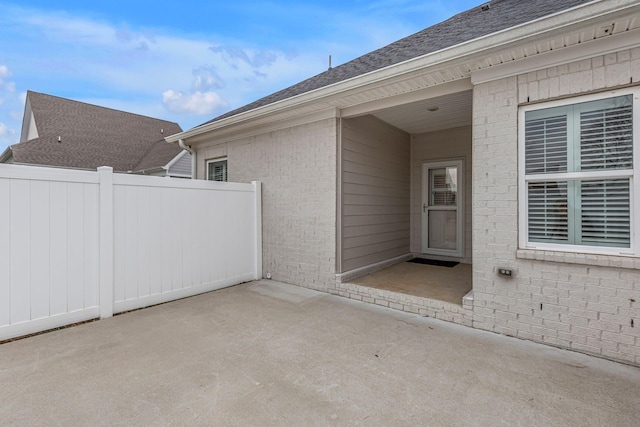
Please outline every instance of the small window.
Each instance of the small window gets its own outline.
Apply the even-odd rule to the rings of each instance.
[[[635,183],[634,156],[638,155],[638,131],[634,129],[634,107],[637,111],[638,90],[628,94],[615,96],[611,94],[579,98],[546,104],[523,107],[520,112],[520,185],[521,215],[520,222],[521,246],[531,248],[599,253],[615,253],[634,254],[638,246],[634,239],[635,224],[633,214],[639,199],[634,193]]]
[[[221,159],[212,160],[207,162],[207,180],[216,181],[227,182],[227,158]]]

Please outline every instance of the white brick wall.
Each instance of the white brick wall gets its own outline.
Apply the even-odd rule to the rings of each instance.
[[[473,236],[474,298],[473,323],[475,327],[633,363],[640,364],[640,267],[638,262],[623,257],[565,254],[540,251],[518,250],[518,219],[517,120],[518,104],[586,93],[640,82],[640,49],[633,49],[478,85],[474,89],[473,167],[474,171],[473,202]],[[514,269],[514,277],[506,280],[495,273],[498,266]]]
[[[206,159],[228,156],[228,180],[236,182],[247,182],[258,180],[262,182],[263,218],[263,275],[270,271],[272,279],[320,290],[327,291],[335,286],[336,188],[336,119],[328,119],[217,145],[198,151],[198,176],[202,178]]]
[[[640,82],[640,48],[636,48],[567,64],[518,76],[518,102],[523,103],[543,100],[570,95],[576,95]]]
[[[331,290],[330,293],[359,301],[375,304],[393,309],[421,315],[468,326],[472,326],[472,312],[471,307],[466,304],[462,306],[442,301],[418,297],[383,289],[378,289],[350,283],[338,283],[335,289]]]

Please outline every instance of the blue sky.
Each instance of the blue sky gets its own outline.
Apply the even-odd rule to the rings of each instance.
[[[177,122],[186,130],[225,112],[324,71],[331,54],[334,67],[458,13],[484,2],[476,0],[282,1],[180,2],[163,0],[137,2],[114,0],[103,2],[71,1],[33,1],[7,2],[0,0],[0,152],[19,139],[26,91],[31,90]]]

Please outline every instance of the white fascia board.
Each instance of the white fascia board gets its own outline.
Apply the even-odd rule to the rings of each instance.
[[[204,148],[220,144],[234,141],[284,129],[298,126],[326,119],[340,117],[340,110],[336,108],[329,108],[317,112],[306,114],[301,116],[278,120],[267,124],[262,124],[254,125],[250,122],[246,122],[237,126],[214,129],[211,130],[197,140],[190,140],[189,145],[200,148]],[[250,127],[241,126],[244,124]]]
[[[0,163],[5,163],[12,158],[12,151],[10,146],[9,145],[0,155]]]
[[[176,142],[180,139],[185,140],[194,136],[268,115],[291,108],[354,89],[383,82],[418,70],[425,71],[451,61],[460,61],[466,57],[477,57],[479,53],[504,47],[506,45],[514,43],[565,27],[581,23],[606,15],[639,8],[637,0],[595,0],[595,1],[558,12],[554,14],[462,43],[448,48],[415,58],[320,88],[207,124],[189,130],[166,138],[167,142]]]
[[[585,43],[578,44],[557,50],[550,51],[530,57],[472,72],[471,81],[474,85],[556,66],[611,53],[640,46],[640,30],[635,30],[608,36]]]
[[[140,175],[148,175],[152,174],[156,172],[165,172],[167,171],[163,168],[165,167],[153,167],[153,168],[138,170],[131,171],[125,172],[129,174]]]
[[[25,106],[23,114],[23,119],[21,129],[21,133],[19,142],[24,142],[29,140],[28,136],[32,123],[35,130],[35,138],[39,137],[38,136],[37,128],[37,124],[35,124],[35,120],[30,103],[28,95],[25,101]]]

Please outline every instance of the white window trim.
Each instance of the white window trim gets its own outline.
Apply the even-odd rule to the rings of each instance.
[[[524,249],[577,253],[631,256],[640,256],[640,235],[638,231],[640,227],[640,165],[640,87],[623,89],[528,105],[520,107],[518,113],[518,184],[519,203],[519,248]],[[590,172],[574,172],[559,174],[545,174],[544,178],[525,177],[525,112],[569,105],[625,95],[633,95],[633,172],[626,170],[614,170],[594,173]],[[587,178],[596,174],[600,177],[615,178],[626,178],[631,177],[630,190],[630,248],[623,248],[532,242],[528,241],[528,203],[527,182],[563,179]]]
[[[206,162],[205,179],[209,181],[209,168],[211,164],[224,161],[227,161],[227,182],[228,180],[228,158],[226,157],[218,157],[220,158],[207,159]]]

